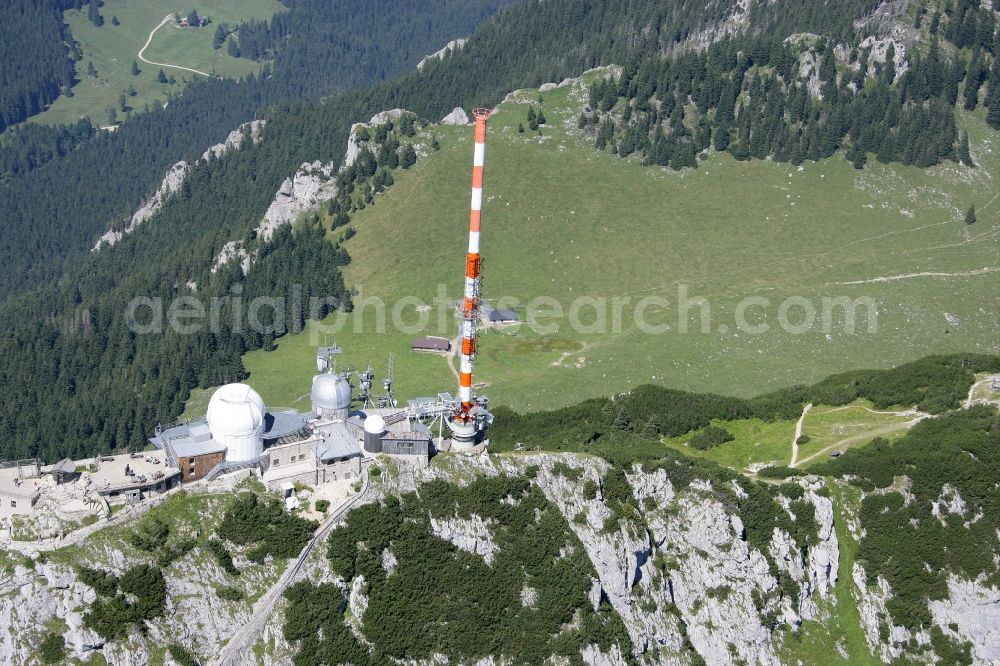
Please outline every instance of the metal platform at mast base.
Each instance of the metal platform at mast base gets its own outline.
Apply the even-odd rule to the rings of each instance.
[[[489,440],[485,439],[469,448],[455,448],[453,438],[447,437],[435,444],[438,452],[452,453],[468,455],[479,455],[484,453],[488,450]]]

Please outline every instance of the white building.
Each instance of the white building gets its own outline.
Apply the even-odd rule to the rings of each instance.
[[[15,515],[24,515],[32,513],[34,506],[40,495],[40,481],[37,477],[37,464],[35,470],[34,478],[20,466],[15,466],[0,468],[0,518],[5,518]]]

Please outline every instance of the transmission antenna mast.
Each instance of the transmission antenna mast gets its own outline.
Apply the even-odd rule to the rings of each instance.
[[[479,315],[479,295],[481,271],[480,238],[486,131],[490,110],[478,107],[473,113],[475,119],[470,224],[462,319],[462,340],[459,389],[460,411],[455,418],[467,421],[473,408],[472,393],[472,376],[477,340],[477,326]]]

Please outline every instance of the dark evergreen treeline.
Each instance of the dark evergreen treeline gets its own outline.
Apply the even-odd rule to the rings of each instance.
[[[307,114],[307,107],[291,106],[292,100],[317,98],[339,91],[368,85],[399,74],[452,38],[473,31],[479,22],[507,0],[494,0],[460,12],[456,3],[411,3],[387,13],[383,4],[369,1],[337,4],[340,14],[323,9],[327,3],[312,3],[311,31],[322,31],[323,38],[307,47],[317,52],[275,59],[261,75],[240,80],[200,80],[192,82],[165,106],[134,114],[113,133],[102,132],[92,139],[64,130],[56,140],[50,131],[35,130],[9,145],[0,146],[0,179],[17,174],[0,187],[0,231],[6,241],[0,249],[0,299],[60,275],[69,263],[84,255],[104,229],[127,218],[157,187],[167,168],[180,159],[191,161],[242,123],[260,116],[288,117],[290,123],[303,122],[291,116]],[[342,155],[347,127],[361,117],[351,115],[335,125],[336,151],[324,136],[329,131],[306,119],[312,136],[288,131],[289,150],[277,165],[290,174],[299,164],[325,154]],[[361,68],[349,50],[335,45],[379,44],[366,47],[377,53],[378,64]],[[340,112],[354,113],[370,104],[338,106]],[[336,61],[317,55],[327,49],[337,53]],[[323,146],[313,152],[310,140],[319,140]],[[290,49],[300,48],[296,39],[287,43]],[[360,23],[348,15],[366,18]]]
[[[840,458],[811,468],[811,472],[850,478],[850,482],[869,492],[861,502],[860,521],[863,532],[856,558],[865,568],[869,585],[884,577],[893,590],[885,605],[894,623],[914,630],[934,628],[928,602],[949,598],[947,579],[952,573],[968,581],[983,577],[986,586],[1000,585],[1000,575],[994,554],[1000,549],[1000,500],[995,483],[1000,474],[1000,416],[995,408],[978,406],[922,421],[901,438],[891,443],[878,439],[864,447],[849,450]],[[932,648],[946,663],[972,663],[967,648],[958,648],[936,636]],[[887,623],[880,622],[882,641],[890,641]],[[905,475],[909,482],[901,493],[895,479]],[[962,513],[949,511],[948,506],[961,507]],[[962,502],[952,504],[953,497],[960,497]]]
[[[759,418],[768,421],[798,418],[804,404],[811,402],[841,406],[860,398],[869,399],[879,408],[915,405],[924,412],[939,413],[959,407],[974,381],[976,372],[1000,372],[1000,357],[977,355],[929,356],[888,370],[862,370],[834,375],[814,385],[788,388],[748,399],[686,392],[646,384],[613,399],[597,398],[557,410],[520,414],[502,406],[495,410],[496,419],[491,430],[491,449],[511,450],[520,442],[526,447],[560,451],[588,451],[614,459],[638,453],[617,450],[621,435],[637,435],[643,439],[658,442],[661,436],[674,437],[709,426],[712,420]],[[657,445],[649,451],[663,450]]]
[[[372,20],[364,23],[364,35],[384,34],[414,41],[404,43],[387,38],[381,73],[358,68],[351,58],[339,66],[352,69],[349,77],[341,69],[327,73],[294,49],[322,48],[345,41],[362,27],[350,20],[341,21],[312,2],[288,13],[315,11],[313,30],[327,30],[323,39],[312,46],[299,46],[302,39],[285,40],[290,55],[284,60],[279,47],[270,72],[241,81],[197,81],[164,108],[134,115],[113,133],[104,134],[10,182],[0,192],[0,230],[9,241],[0,252],[0,298],[60,274],[70,261],[88,251],[97,235],[115,221],[124,219],[154,190],[166,169],[177,159],[191,159],[237,125],[261,113],[261,109],[301,95],[312,97],[371,82],[374,76],[390,76],[412,65],[417,53],[430,52],[474,23],[452,3],[441,5],[442,15],[428,16],[422,7],[406,5],[410,13],[384,12],[381,5],[350,6],[349,11]],[[299,107],[293,121],[303,131],[289,132],[289,161],[282,164],[289,172],[301,162],[341,151],[350,123],[383,109],[404,105],[425,117],[436,118],[457,106],[498,102],[510,89],[565,77],[599,64],[630,61],[634,54],[669,49],[691,31],[732,11],[728,3],[696,3],[637,0],[606,2],[561,0],[520,4],[485,22],[462,51],[368,93],[337,96],[320,107]],[[800,17],[809,25],[817,19],[796,3],[782,2],[785,17]],[[841,19],[866,10],[866,2],[857,0],[841,8]],[[434,25],[416,32],[398,25]]]
[[[298,115],[298,108],[288,107],[275,113],[262,142],[254,147],[246,135],[239,150],[196,164],[181,188],[171,196],[153,222],[70,270],[64,281],[49,284],[8,302],[0,311],[0,347],[10,360],[0,370],[0,397],[12,408],[0,415],[0,458],[38,456],[48,459],[143,445],[157,423],[174,421],[192,389],[246,378],[241,356],[249,350],[269,347],[285,332],[301,330],[307,317],[323,317],[333,308],[351,309],[351,297],[339,270],[350,259],[339,245],[329,243],[325,223],[317,216],[308,217],[294,232],[286,225],[265,241],[253,235],[261,214],[284,177],[295,144],[268,135],[269,127],[294,129],[280,114]],[[412,144],[399,138],[415,131],[413,116],[407,115],[398,121],[377,126],[353,165],[336,176],[341,194],[334,202],[333,225],[346,224],[352,211],[372,202],[374,194],[391,184],[393,164],[399,169]],[[194,332],[171,329],[165,316],[173,299],[195,295],[208,313],[214,299],[223,299],[215,325],[206,314]],[[211,270],[221,247],[236,237],[256,259],[246,277],[236,260]],[[141,334],[129,326],[130,302],[137,297],[148,302],[131,313],[140,327],[152,326],[159,316],[164,331]],[[280,313],[268,306],[253,313],[262,329],[251,326],[249,304],[259,297],[282,300]],[[51,410],[47,419],[37,419],[38,410]]]
[[[390,12],[383,3],[346,0],[283,0],[289,10],[275,13],[269,21],[248,21],[238,27],[238,53],[241,57],[272,62],[272,72],[289,97],[305,96],[311,98],[339,89],[346,89],[371,82],[389,80],[415,64],[427,53],[435,51],[452,38],[467,36],[488,17],[519,0],[488,0],[472,3],[455,0],[442,0],[432,3],[409,0],[394,3]],[[447,35],[441,31],[447,25]]]
[[[73,0],[21,0],[17,2],[6,3],[0,27],[0,132],[10,126],[38,113],[62,94],[68,92],[74,81],[74,69],[68,46],[71,37],[62,20],[62,11],[73,6]]]
[[[155,424],[173,421],[180,414],[191,389],[246,378],[241,357],[246,351],[266,346],[287,330],[300,330],[308,314],[309,298],[329,299],[325,307],[349,307],[350,298],[337,268],[347,260],[343,251],[326,241],[324,228],[309,226],[295,233],[286,227],[260,247],[261,256],[248,278],[240,280],[238,267],[233,263],[199,286],[198,297],[208,314],[213,298],[240,297],[245,304],[260,296],[283,299],[288,306],[279,312],[264,307],[258,314],[264,330],[249,325],[247,308],[237,311],[231,300],[219,309],[218,325],[213,327],[206,313],[197,332],[186,334],[169,327],[165,314],[173,299],[190,291],[163,274],[158,263],[127,276],[108,271],[106,278],[122,282],[103,293],[83,293],[74,287],[49,297],[80,299],[80,303],[56,320],[25,315],[22,321],[6,322],[8,328],[0,338],[0,347],[8,360],[0,370],[0,387],[6,409],[0,419],[3,458],[37,456],[51,461],[62,456],[80,457],[102,450],[143,447]],[[142,325],[153,325],[156,317],[163,319],[163,333],[135,334],[128,326],[129,301],[135,296],[153,299],[154,306],[137,308],[134,318]],[[297,311],[291,306],[296,300],[304,305]]]
[[[972,165],[967,138],[959,135],[953,115],[961,81],[967,80],[966,109],[975,109],[986,56],[979,42],[986,40],[993,51],[995,25],[988,24],[989,37],[975,33],[975,51],[968,62],[958,51],[947,59],[935,34],[925,56],[910,52],[906,72],[897,72],[894,47],[876,61],[870,48],[852,47],[845,61],[838,62],[832,39],[805,38],[790,42],[771,37],[745,37],[718,43],[703,51],[663,60],[654,52],[633,57],[621,76],[592,85],[588,107],[579,120],[579,127],[589,131],[598,150],[608,149],[623,158],[638,153],[645,163],[681,168],[698,166],[696,155],[711,148],[730,152],[737,160],[769,158],[794,164],[829,157],[843,148],[856,168],[862,168],[871,153],[882,163],[895,162],[925,167],[950,159]],[[1000,101],[993,105],[1000,114]]]
[[[27,123],[9,130],[7,134],[0,137],[0,182],[11,176],[23,175],[56,157],[63,157],[76,147],[94,136],[96,129],[88,119],[82,119],[74,125],[49,126]]]
[[[97,132],[93,138],[66,150],[64,156],[55,155],[40,165],[0,184],[0,232],[6,240],[0,248],[0,300],[62,275],[70,264],[84,259],[96,240],[112,223],[129,218],[142,201],[156,190],[167,169],[179,159],[196,160],[207,147],[224,139],[230,130],[253,117],[253,110],[264,102],[252,77],[242,82],[229,81],[195,82],[166,106],[135,115],[113,132]],[[20,154],[39,154],[39,148],[27,146],[17,149]],[[44,138],[42,146],[53,144],[48,132],[32,131]],[[9,149],[0,150],[6,164]]]

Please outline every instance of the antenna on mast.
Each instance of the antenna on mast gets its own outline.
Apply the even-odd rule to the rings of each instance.
[[[384,395],[379,397],[378,402],[380,408],[387,408],[396,407],[397,403],[395,398],[393,386],[394,368],[394,354],[390,352],[388,356],[387,375],[383,381]]]

